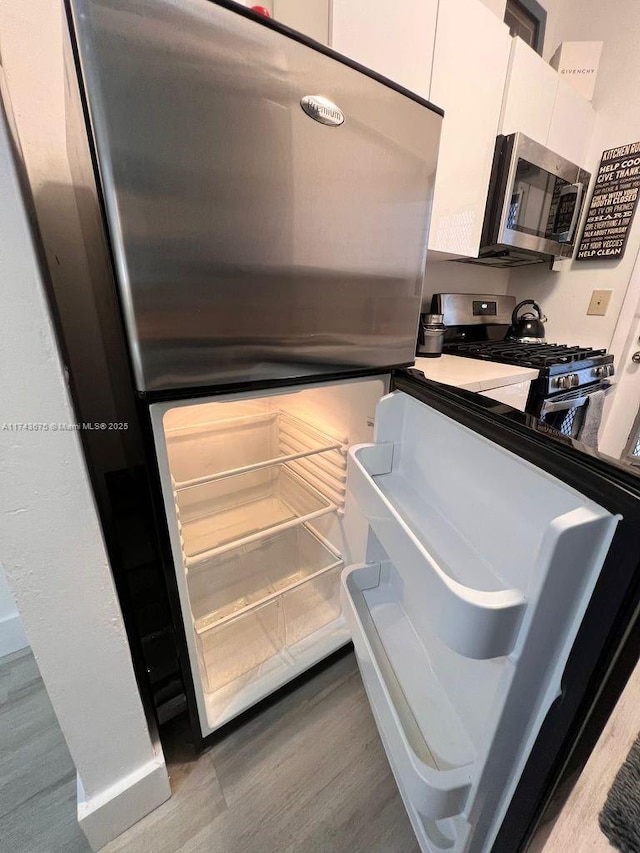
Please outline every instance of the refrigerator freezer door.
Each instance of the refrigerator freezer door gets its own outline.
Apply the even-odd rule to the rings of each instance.
[[[88,112],[137,387],[150,393],[170,389],[331,374],[411,363],[414,354],[441,117],[430,105],[356,68],[320,46],[298,40],[275,25],[223,4],[186,0],[69,0]]]
[[[559,695],[569,655],[621,517],[526,459],[406,392],[394,391],[378,403],[374,443],[349,449],[347,514],[352,506],[365,515],[369,525],[366,563],[343,570],[342,600],[370,703],[400,790],[423,852],[488,853],[509,799],[548,712]]]

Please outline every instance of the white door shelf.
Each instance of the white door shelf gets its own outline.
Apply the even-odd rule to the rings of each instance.
[[[405,394],[394,392],[381,399],[376,412],[375,444],[355,446],[349,450],[348,479],[351,492],[376,537],[370,538],[366,558],[373,563],[382,559],[379,545],[395,566],[411,598],[420,601],[430,628],[449,648],[466,657],[478,660],[506,657],[523,645],[522,626],[530,623],[537,598],[553,572],[566,571],[567,542],[586,537],[590,525],[598,525],[603,511],[568,487],[503,448]]]
[[[458,530],[429,501],[427,495],[421,495],[406,481],[393,472],[394,443],[354,446],[350,451],[348,474],[351,488],[370,526],[414,595],[422,600],[437,633],[454,651],[475,659],[493,658],[509,654],[514,645],[525,607],[525,600],[521,590],[505,588],[492,569],[467,541],[463,531]]]
[[[364,683],[387,753],[405,800],[411,802],[422,818],[435,821],[462,813],[471,787],[469,769],[475,758],[474,750],[448,697],[433,674],[428,657],[411,624],[381,578],[382,566],[378,564],[346,568],[342,580],[343,607],[350,628]]]

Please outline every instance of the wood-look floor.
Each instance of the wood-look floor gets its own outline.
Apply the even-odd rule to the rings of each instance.
[[[27,650],[3,658],[0,663],[0,852],[9,853],[86,853],[90,849],[76,821],[76,773],[32,654]]]
[[[598,823],[598,817],[612,783],[640,731],[640,662],[626,686],[585,767],[559,815],[553,824],[542,828],[530,846],[529,853],[610,853],[615,849],[600,830]]]
[[[104,849],[105,853],[346,853],[417,853],[418,848],[381,746],[352,653],[347,654],[244,723],[198,757],[193,753],[181,724],[164,740],[173,798]],[[18,653],[0,663],[0,851],[8,853],[88,853],[88,846],[76,822],[75,772],[31,653]]]
[[[183,722],[176,723],[164,742],[173,795],[170,800],[107,847],[105,853],[358,853],[417,853],[418,849],[381,746],[352,653],[338,660],[234,730],[200,756],[194,754]],[[27,650],[0,660],[0,853],[89,853],[88,845],[76,821],[76,788],[75,771],[32,655]],[[640,664],[627,686],[584,771],[556,822],[540,831],[528,853],[611,853],[611,849],[596,820],[614,776],[640,730]]]

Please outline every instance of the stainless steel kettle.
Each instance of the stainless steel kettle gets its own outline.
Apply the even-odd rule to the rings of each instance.
[[[539,343],[544,342],[545,334],[544,323],[547,319],[538,303],[529,299],[518,303],[514,309],[511,320],[511,325],[506,336],[506,340],[515,341],[522,343]],[[536,313],[528,311],[519,317],[519,312],[523,307],[531,305]]]

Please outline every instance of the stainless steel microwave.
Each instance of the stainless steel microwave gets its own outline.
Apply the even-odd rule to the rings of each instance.
[[[497,139],[478,262],[494,266],[516,266],[546,261],[560,257],[571,257],[584,201],[590,178],[589,173],[521,133],[514,133]]]

